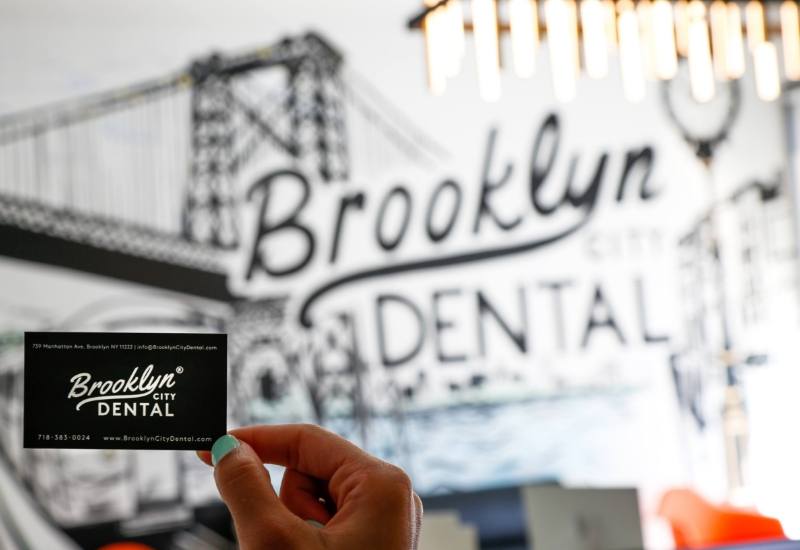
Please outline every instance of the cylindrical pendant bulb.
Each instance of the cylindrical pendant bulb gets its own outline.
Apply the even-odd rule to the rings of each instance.
[[[764,14],[764,7],[760,1],[752,0],[746,4],[746,26],[748,45],[751,51],[754,51],[757,46],[766,40]]]
[[[509,0],[508,7],[513,59],[515,72],[520,78],[529,78],[535,73],[535,62],[539,39],[539,27],[536,0]]]
[[[778,59],[776,47],[770,41],[765,41],[757,45],[753,53],[754,73],[756,84],[756,89],[759,97],[765,101],[772,101],[779,97],[781,90]]]
[[[674,5],[675,36],[676,44],[676,48],[680,56],[686,57],[688,53],[688,24],[689,20],[688,15],[688,4],[687,0],[677,0]]]
[[[715,93],[715,87],[713,67],[707,26],[705,16],[705,9],[701,2],[692,2],[689,7],[688,46],[688,61],[691,92],[696,101],[702,103],[710,101]]]
[[[651,78],[656,78],[656,55],[652,24],[652,4],[650,0],[640,0],[636,5],[643,62],[646,77]]]
[[[583,34],[583,41],[584,61],[587,75],[593,78],[604,78],[608,72],[608,39],[606,27],[606,18],[605,9],[600,0],[584,0],[581,4],[581,19]]]
[[[652,12],[652,26],[655,54],[655,73],[658,78],[667,80],[673,78],[677,71],[677,56],[675,38],[672,6],[669,0],[657,0],[653,3]]]
[[[494,0],[472,0],[473,33],[475,44],[477,69],[480,94],[485,101],[492,102],[497,101],[500,97],[501,91],[497,15]]]
[[[577,63],[579,56],[577,37],[577,28],[574,24],[575,3],[570,0],[546,0],[544,5],[550,57],[551,72],[555,96],[559,101],[564,102],[572,100],[576,94],[576,82],[579,70]]]
[[[784,66],[784,71],[788,79],[793,80],[800,80],[800,17],[798,13],[798,6],[796,2],[791,0],[785,0],[780,7],[781,28]]]
[[[745,58],[744,43],[742,31],[742,26],[741,11],[739,7],[734,1],[727,5],[728,17],[727,32],[728,30],[728,38],[726,52],[727,72],[729,78],[734,79],[740,78],[744,75],[745,69]]]
[[[602,0],[603,11],[603,15],[608,46],[611,51],[616,48],[618,42],[617,31],[617,21],[615,4],[614,0]]]
[[[621,75],[624,95],[630,102],[640,102],[645,98],[646,86],[642,55],[642,49],[638,18],[635,10],[629,1],[624,4],[620,6],[620,11],[618,19],[619,53]]]
[[[463,60],[465,47],[465,36],[463,16],[463,10],[461,0],[451,0],[447,5],[447,25],[449,40],[448,57],[446,75],[449,77],[455,77],[460,71]]]
[[[446,77],[447,67],[445,56],[447,37],[447,29],[442,24],[442,16],[444,8],[440,7],[428,13],[423,22],[423,26],[428,87],[432,95],[442,95],[446,88]],[[428,7],[436,4],[436,0],[425,0]]]
[[[709,10],[709,21],[711,33],[711,40],[713,55],[713,64],[716,78],[723,81],[728,79],[728,69],[727,54],[729,33],[728,26],[728,12],[726,4],[723,0],[714,0],[711,4]]]

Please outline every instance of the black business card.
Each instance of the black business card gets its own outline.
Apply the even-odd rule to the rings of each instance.
[[[29,448],[164,449],[209,450],[215,439],[226,433],[227,336],[223,334],[27,332],[25,336],[24,407],[24,447]]]

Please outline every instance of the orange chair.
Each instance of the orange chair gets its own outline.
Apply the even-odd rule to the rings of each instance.
[[[658,513],[669,521],[677,548],[685,549],[704,548],[716,545],[786,540],[781,524],[777,519],[764,516],[754,512],[726,505],[714,505],[689,489],[673,489],[663,494]]]

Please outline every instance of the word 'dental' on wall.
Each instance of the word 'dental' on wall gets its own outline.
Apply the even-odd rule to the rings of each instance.
[[[279,166],[259,173],[246,184],[245,237],[230,286],[246,296],[289,295],[288,322],[300,329],[312,327],[319,317],[343,310],[358,317],[357,323],[373,351],[371,359],[389,369],[420,360],[451,364],[484,358],[500,349],[523,358],[547,347],[555,353],[588,350],[596,340],[618,346],[662,344],[669,339],[650,305],[652,294],[658,291],[641,269],[615,274],[611,283],[592,272],[592,262],[609,247],[592,232],[599,207],[626,213],[625,204],[635,203],[640,210],[658,202],[665,187],[655,179],[656,151],[649,143],[623,150],[563,151],[561,119],[551,112],[534,128],[528,158],[510,159],[499,150],[499,129],[489,130],[477,178],[447,176],[425,181],[392,177],[390,181],[318,183],[300,169]],[[591,246],[566,246],[578,236],[591,237]]]

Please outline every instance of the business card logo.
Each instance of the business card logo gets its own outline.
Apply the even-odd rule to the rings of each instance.
[[[223,334],[193,333],[132,333],[26,332],[25,337],[24,422],[24,444],[26,448],[72,448],[208,450],[216,439],[226,432],[227,336]]]
[[[94,403],[97,416],[153,416],[174,417],[174,412],[171,406],[175,401],[177,392],[170,390],[176,386],[176,376],[184,372],[183,366],[177,366],[174,372],[154,375],[154,364],[150,364],[139,374],[139,366],[134,368],[128,377],[108,380],[94,380],[91,374],[87,372],[78,373],[70,378],[71,386],[67,395],[68,400],[76,399],[75,410],[80,411],[83,406]]]

